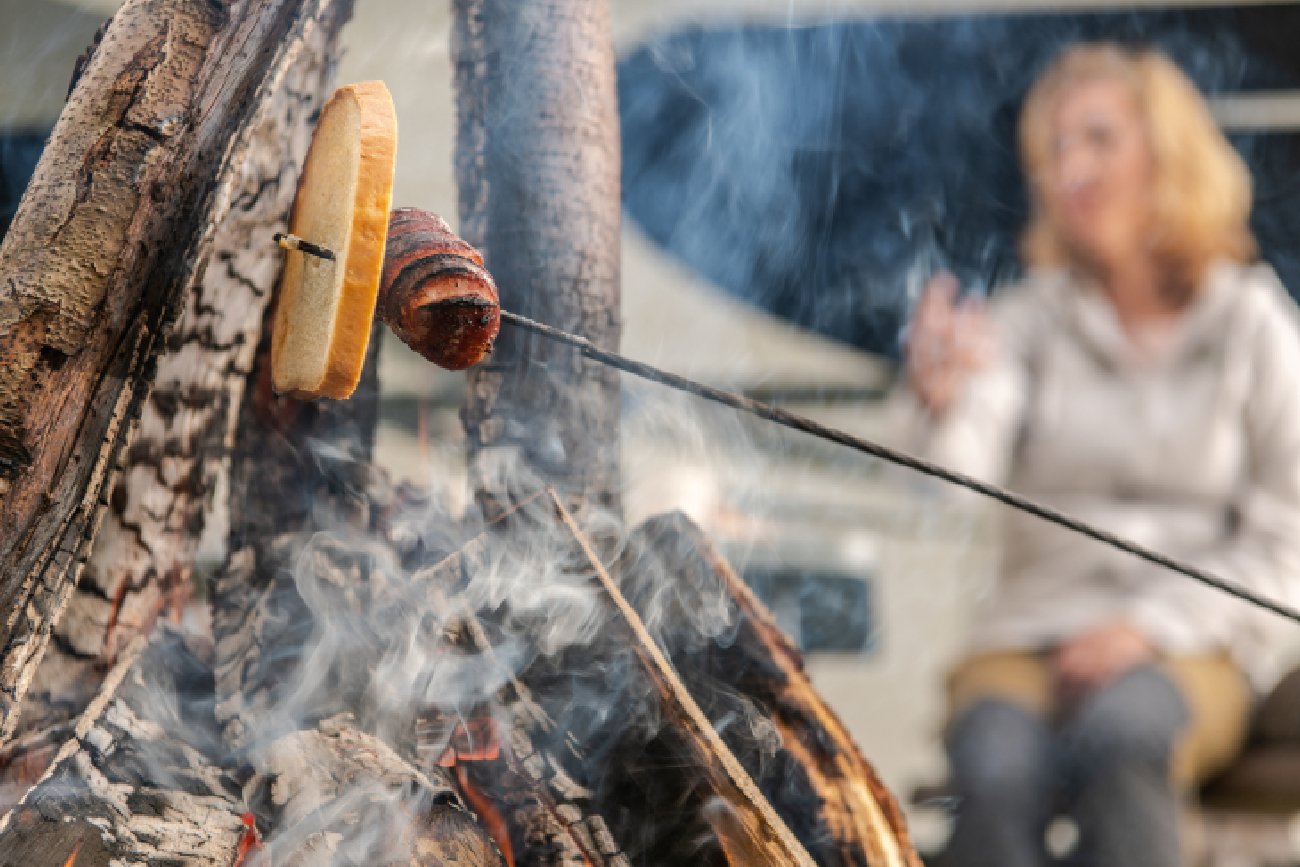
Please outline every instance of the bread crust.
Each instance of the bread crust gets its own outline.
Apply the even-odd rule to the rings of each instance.
[[[350,396],[359,382],[367,352],[384,258],[397,145],[397,123],[391,96],[383,81],[367,81],[339,87],[321,111],[323,118],[338,101],[353,100],[358,107],[359,165],[347,251],[335,251],[345,269],[322,380],[313,388],[292,388],[293,396],[303,398],[328,397],[341,400]],[[298,234],[304,189],[314,182],[309,151],[290,223],[290,231]],[[280,332],[289,325],[283,305],[276,315],[275,331]]]

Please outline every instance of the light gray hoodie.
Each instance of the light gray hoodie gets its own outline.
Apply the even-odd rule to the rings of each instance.
[[[1221,262],[1212,267],[1193,305],[1171,329],[1140,345],[1126,335],[1101,292],[1060,272],[1042,273],[1000,293],[990,305],[1000,349],[996,360],[972,379],[955,407],[930,426],[923,451],[937,461],[1031,497],[1290,605],[1300,603],[1300,331],[1293,303],[1270,268]],[[1002,580],[973,632],[976,649],[1047,647],[1108,618],[1129,618],[1167,653],[1194,653],[1226,649],[1261,690],[1276,677],[1276,649],[1300,633],[1299,625],[1028,515],[1013,512],[1005,519]]]

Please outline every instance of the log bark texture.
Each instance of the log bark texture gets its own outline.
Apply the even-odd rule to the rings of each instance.
[[[635,530],[616,570],[624,590],[670,657],[675,668],[767,797],[821,866],[866,865],[873,867],[920,867],[900,808],[834,712],[823,701],[806,674],[801,655],[773,618],[703,533],[685,515],[673,514],[651,519]]]
[[[252,829],[245,821],[237,782],[220,767],[215,726],[211,713],[211,671],[178,634],[164,627],[147,648],[142,637],[127,648],[40,782],[0,822],[0,864],[4,867],[60,867],[73,862],[79,867],[154,867],[161,864],[184,864],[188,867],[231,867]]]
[[[553,500],[562,523],[571,533],[594,580],[603,591],[611,611],[609,630],[640,662],[641,675],[649,689],[648,697],[656,700],[662,727],[661,740],[672,742],[672,752],[688,758],[690,768],[677,783],[684,803],[696,802],[702,814],[708,819],[730,864],[813,867],[816,863],[727,745],[640,616],[601,561],[596,549],[557,497]],[[623,705],[614,704],[616,715]]]
[[[326,99],[338,35],[349,13],[349,2],[309,3],[294,22],[266,70],[256,117],[229,159],[231,200],[210,241],[209,266],[182,299],[179,321],[169,335],[134,439],[121,457],[121,474],[109,493],[106,513],[85,567],[34,678],[22,711],[21,728],[31,745],[76,720],[120,648],[148,630],[168,599],[176,612],[189,592],[193,565],[216,482],[230,454],[238,408],[252,364],[263,316],[282,259],[270,238],[285,229],[298,174],[310,140],[314,115]]]
[[[481,250],[499,289],[503,307],[588,338],[600,346],[616,351],[620,334],[620,159],[614,61],[608,0],[544,0],[522,4],[509,0],[454,0],[453,50],[458,94],[457,168],[462,236]],[[490,361],[472,370],[463,418],[471,446],[471,473],[480,499],[491,515],[519,478],[531,474],[558,488],[573,506],[618,510],[619,381],[615,372],[509,327],[503,329]]]
[[[224,5],[195,0],[128,0],[109,25],[70,95],[0,252],[0,612],[0,741],[12,734],[21,700],[86,557],[126,447],[140,419],[168,330],[198,281],[211,255],[215,233],[230,210],[237,175],[248,148],[252,121],[282,80],[303,28],[320,26],[341,5],[324,0],[241,0]]]

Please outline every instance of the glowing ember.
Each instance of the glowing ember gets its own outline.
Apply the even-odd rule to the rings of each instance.
[[[455,774],[461,789],[471,807],[478,816],[484,828],[496,843],[503,857],[506,867],[514,867],[515,862],[508,829],[505,819],[488,797],[472,785],[466,768],[462,765],[455,765]]]
[[[497,759],[500,754],[500,744],[494,721],[490,718],[479,718],[457,723],[448,745],[438,760],[439,765],[446,768],[454,767],[459,761],[488,761]]]
[[[74,867],[80,850],[82,845],[82,841],[78,841],[75,845],[68,857],[64,863],[63,867]]]
[[[116,660],[115,634],[118,619],[128,588],[129,582],[123,581],[117,589],[111,602],[109,613],[104,635],[104,641],[102,653],[103,663],[110,668]]]
[[[240,817],[244,827],[233,867],[245,867],[248,856],[262,847],[261,836],[257,829],[255,819],[251,812],[245,812]]]

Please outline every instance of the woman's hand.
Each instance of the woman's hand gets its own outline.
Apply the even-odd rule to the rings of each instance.
[[[1155,658],[1155,649],[1148,638],[1140,629],[1128,622],[1120,620],[1104,623],[1074,637],[1059,646],[1055,653],[1054,666],[1059,690],[1066,703],[1074,703],[1099,689],[1130,670]]]
[[[906,363],[910,385],[925,407],[934,415],[943,415],[953,405],[972,374],[986,365],[992,356],[995,345],[994,334],[981,298],[971,297],[957,300],[959,286],[952,274],[938,274],[928,282],[914,312],[906,348]]]

